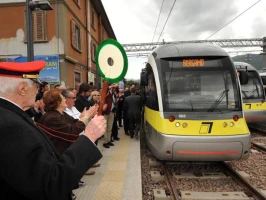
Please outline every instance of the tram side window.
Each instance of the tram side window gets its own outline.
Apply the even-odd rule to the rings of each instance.
[[[266,86],[266,76],[262,77],[261,78],[264,86],[265,84]]]
[[[159,110],[158,105],[158,100],[156,87],[153,71],[149,73],[148,78],[148,87],[147,85],[145,90],[146,94],[146,106],[151,109],[154,110],[158,111]]]

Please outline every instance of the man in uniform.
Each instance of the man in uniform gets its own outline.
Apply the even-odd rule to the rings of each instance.
[[[102,136],[106,128],[106,122],[103,116],[95,116],[88,124],[83,135],[82,135],[60,156],[44,132],[43,132],[35,125],[33,121],[24,111],[33,106],[40,81],[38,80],[39,72],[45,65],[44,60],[24,63],[0,63],[0,127],[0,188],[2,200],[16,199],[23,200],[35,199],[42,200],[67,200],[71,199],[71,191],[89,168],[93,166],[102,156],[100,152],[94,143],[96,139]]]

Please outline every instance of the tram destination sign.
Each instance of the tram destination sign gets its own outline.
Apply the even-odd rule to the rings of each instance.
[[[203,59],[183,59],[183,67],[203,67],[205,63],[205,60]]]
[[[220,58],[219,59],[201,58],[181,58],[183,59],[173,60],[163,60],[162,58],[162,65],[164,66],[168,66],[171,68],[186,68],[209,67],[221,67],[223,66],[222,62]]]

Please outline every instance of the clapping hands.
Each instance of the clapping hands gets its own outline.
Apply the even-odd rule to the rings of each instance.
[[[106,130],[106,121],[104,117],[102,116],[98,116],[96,115],[89,123],[86,127],[84,135],[88,137],[92,142],[94,142],[104,134]]]

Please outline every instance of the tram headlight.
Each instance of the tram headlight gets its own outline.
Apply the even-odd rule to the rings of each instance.
[[[180,123],[178,121],[175,125],[176,127],[180,127]]]
[[[232,127],[234,126],[234,122],[231,122],[229,123],[231,128]]]
[[[187,127],[187,123],[183,123],[182,125],[184,129],[185,128]]]
[[[223,127],[227,127],[227,123],[225,122],[223,122]]]

